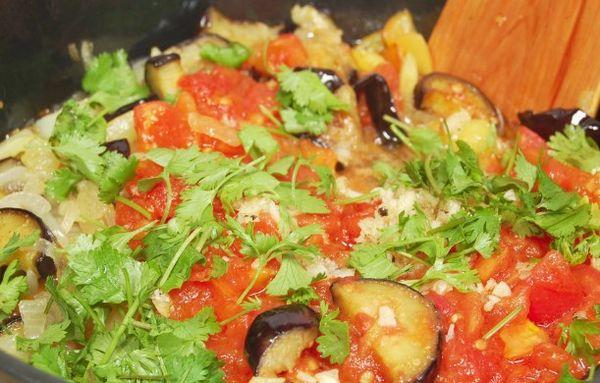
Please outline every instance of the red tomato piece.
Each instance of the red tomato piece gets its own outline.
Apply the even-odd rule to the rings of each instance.
[[[197,110],[200,114],[214,118],[228,125],[233,124],[239,126],[243,121],[259,124],[263,123],[265,119],[260,110],[261,105],[269,109],[273,108],[276,104],[275,97],[277,92],[276,88],[265,83],[259,83],[243,72],[232,69],[220,67],[216,67],[208,71],[200,71],[194,74],[183,77],[178,83],[181,88],[192,95],[196,103]]]
[[[180,113],[168,103],[161,101],[153,101],[139,105],[134,108],[134,116],[135,126],[138,137],[138,150],[145,151],[156,147],[175,148],[185,148],[195,144],[195,140],[191,132],[187,123]]]
[[[575,310],[583,300],[584,294],[578,281],[574,276],[569,265],[558,252],[550,251],[532,271],[531,277],[532,283],[530,295],[530,308],[528,316],[530,320],[539,325],[546,326],[561,318],[566,314]]]
[[[308,66],[308,55],[301,40],[295,35],[291,33],[287,33],[279,36],[268,44],[266,51],[267,66],[270,71],[277,71],[281,66],[285,66],[291,68]]]

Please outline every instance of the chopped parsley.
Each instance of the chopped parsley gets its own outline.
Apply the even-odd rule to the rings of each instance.
[[[317,75],[309,70],[294,71],[288,68],[282,68],[277,74],[280,90],[277,97],[282,106],[280,113],[285,131],[293,134],[308,133],[314,135],[320,135],[326,131],[326,125],[333,120],[333,111],[347,110],[347,105],[339,101],[331,91],[322,83]]]
[[[321,316],[319,327],[321,334],[316,340],[318,344],[317,349],[323,358],[328,358],[334,364],[342,364],[350,352],[350,342],[349,327],[347,323],[338,319],[339,310],[330,310],[326,303],[321,302],[320,306]]]
[[[94,58],[88,63],[84,77],[82,81],[82,88],[87,92],[91,94],[90,101],[91,104],[99,104],[102,108],[108,112],[112,112],[120,107],[145,97],[148,97],[150,93],[147,87],[139,83],[132,69],[127,60],[127,53],[123,49],[110,53],[102,53]]]
[[[239,68],[248,58],[250,56],[251,50],[242,44],[235,42],[231,42],[225,46],[221,46],[216,44],[211,43],[202,45],[200,49],[200,55],[202,59],[214,62],[220,65],[232,68]]]
[[[600,150],[596,144],[592,139],[587,137],[584,129],[578,126],[570,125],[566,125],[563,131],[554,133],[550,138],[548,144],[550,149],[549,154],[556,159],[574,166],[589,173],[595,173],[600,171]]]

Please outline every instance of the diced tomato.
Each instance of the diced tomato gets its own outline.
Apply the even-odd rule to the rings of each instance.
[[[208,71],[200,71],[194,74],[185,76],[178,82],[181,88],[192,95],[196,103],[196,108],[200,114],[214,118],[222,122],[240,127],[243,122],[262,124],[267,120],[260,110],[260,105],[271,110],[276,104],[275,98],[277,90],[274,84],[264,83],[259,83],[247,74],[237,70],[220,67],[215,67]]]
[[[550,324],[562,317],[567,313],[574,311],[582,301],[584,294],[579,283],[573,274],[568,264],[560,254],[554,251],[550,251],[532,271],[531,277],[532,283],[530,295],[530,308],[528,316],[532,321],[539,325],[545,326]]]
[[[266,59],[269,72],[277,71],[281,66],[285,66],[289,68],[302,67],[308,66],[308,55],[301,40],[295,35],[291,33],[287,33],[279,36],[268,44],[266,51]]]
[[[134,108],[134,116],[135,126],[138,138],[137,141],[138,150],[145,151],[156,147],[175,148],[185,148],[195,144],[195,140],[186,121],[182,117],[182,116],[177,110],[167,103],[162,101],[153,101],[139,105]]]
[[[460,382],[479,383],[489,383],[493,382],[498,383],[505,381],[502,370],[500,367],[503,359],[502,354],[502,342],[495,338],[488,341],[485,349],[481,350],[475,348],[473,340],[463,337],[463,335],[459,330],[455,330],[455,336],[443,345],[439,370],[436,382],[441,383],[456,383]]]
[[[600,202],[600,174],[592,175],[577,168],[561,162],[551,157],[546,153],[548,149],[545,141],[538,135],[529,129],[521,126],[518,131],[520,136],[519,147],[528,161],[534,164],[541,164],[543,169],[553,181],[567,191],[573,191],[589,197],[592,202]]]
[[[172,290],[169,294],[172,304],[173,310],[171,314],[172,319],[182,320],[190,318],[194,316],[204,307],[211,305],[213,301],[215,292],[213,286],[207,282],[195,282],[189,281],[183,284],[181,288]]]

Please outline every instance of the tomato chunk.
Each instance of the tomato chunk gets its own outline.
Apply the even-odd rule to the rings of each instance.
[[[539,325],[545,326],[550,324],[564,316],[566,314],[575,310],[584,298],[584,294],[578,281],[574,276],[566,260],[557,252],[551,250],[543,259],[532,271],[532,285],[530,295],[530,308],[528,316],[530,320]]]

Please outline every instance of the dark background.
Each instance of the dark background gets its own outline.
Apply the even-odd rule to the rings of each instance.
[[[0,111],[0,138],[13,129],[18,127],[45,108],[62,101],[80,87],[80,79],[83,73],[81,63],[72,61],[67,52],[67,45],[86,39],[94,42],[95,52],[110,51],[120,48],[128,49],[131,59],[147,55],[150,47],[154,45],[164,48],[194,35],[198,30],[198,22],[207,6],[214,5],[230,17],[278,23],[287,18],[291,7],[295,3],[307,3],[307,1],[281,0],[218,0],[212,1],[190,0],[0,0],[0,99],[5,105]],[[325,1],[311,1],[317,8],[329,10],[337,22],[346,32],[346,37],[349,41],[379,28],[390,15],[403,8],[409,8],[413,13],[420,30],[428,35],[443,5],[443,0],[401,0],[395,1],[355,0]]]

